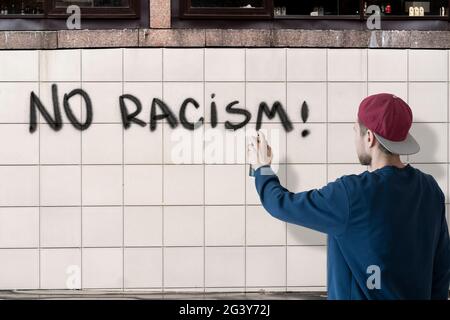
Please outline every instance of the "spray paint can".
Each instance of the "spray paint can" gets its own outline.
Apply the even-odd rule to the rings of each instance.
[[[255,170],[250,163],[249,168],[249,176],[254,177],[255,175]],[[259,145],[259,132],[257,135],[257,142]]]
[[[255,171],[250,163],[249,168],[249,176],[254,177],[255,175]]]

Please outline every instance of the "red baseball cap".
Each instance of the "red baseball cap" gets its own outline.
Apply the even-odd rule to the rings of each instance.
[[[366,97],[360,104],[358,112],[358,118],[361,123],[373,132],[378,141],[391,153],[402,155],[413,154],[419,152],[420,147],[416,140],[409,133],[413,119],[412,111],[408,104],[400,98],[392,94],[386,93],[380,93]]]

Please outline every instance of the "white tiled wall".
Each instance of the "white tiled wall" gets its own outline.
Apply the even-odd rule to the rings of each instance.
[[[62,288],[174,290],[185,291],[323,290],[326,285],[326,235],[273,219],[261,206],[255,191],[253,178],[248,177],[245,153],[245,133],[253,132],[259,102],[282,102],[294,124],[294,130],[286,135],[278,118],[266,120],[263,126],[278,157],[276,162],[281,182],[294,192],[319,187],[344,174],[359,173],[365,170],[358,162],[354,149],[353,123],[359,102],[367,95],[379,92],[393,92],[409,102],[414,112],[413,132],[421,144],[421,152],[404,160],[435,176],[448,198],[450,141],[448,137],[449,53],[445,50],[290,49],[166,49],[101,49],[42,51],[0,51],[0,225],[0,289],[58,289]],[[35,133],[29,134],[29,95],[33,90],[51,111],[51,86],[58,83],[60,102],[64,94],[75,88],[83,88],[91,96],[94,112],[93,125],[82,133],[72,127],[62,109],[64,127],[55,133],[40,116],[40,125]],[[142,101],[143,109],[139,117],[148,123],[152,98],[162,98],[177,115],[184,98],[192,97],[199,103],[199,109],[189,108],[187,115],[190,120],[205,116],[205,125],[191,133],[181,127],[174,130],[164,121],[159,122],[155,131],[132,124],[129,130],[122,129],[118,100],[122,93],[134,94]],[[224,129],[224,121],[239,122],[243,117],[224,112],[225,105],[235,100],[254,115],[246,128],[234,133]],[[178,139],[190,138],[192,154],[181,162],[176,160]],[[210,131],[210,101],[217,103],[219,125]],[[84,120],[84,108],[80,98],[70,100],[75,115]],[[213,137],[232,137],[219,151],[211,148]],[[300,108],[304,100],[309,104],[310,114],[305,124],[300,117]],[[301,131],[309,129],[311,134],[303,139]]]

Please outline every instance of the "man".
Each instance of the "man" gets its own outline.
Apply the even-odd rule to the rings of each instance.
[[[434,178],[401,161],[399,155],[411,154],[419,152],[419,145],[409,133],[412,122],[412,112],[409,106],[400,98],[390,94],[383,93],[367,97],[360,103],[357,120],[354,126],[356,150],[360,163],[369,166],[369,170],[359,175],[345,175],[321,188],[297,193],[293,193],[281,186],[278,178],[270,168],[272,153],[262,133],[258,133],[258,140],[252,137],[249,147],[249,161],[255,170],[255,183],[262,205],[275,218],[328,234],[328,299],[448,299],[450,283],[450,242],[445,213],[445,197]]]

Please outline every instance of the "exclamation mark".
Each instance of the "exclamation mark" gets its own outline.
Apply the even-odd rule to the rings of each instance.
[[[301,108],[301,116],[303,123],[307,123],[306,122],[309,116],[309,108],[306,102],[307,101],[304,101]],[[304,129],[301,133],[302,137],[307,137],[310,133],[311,132],[307,129]]]

